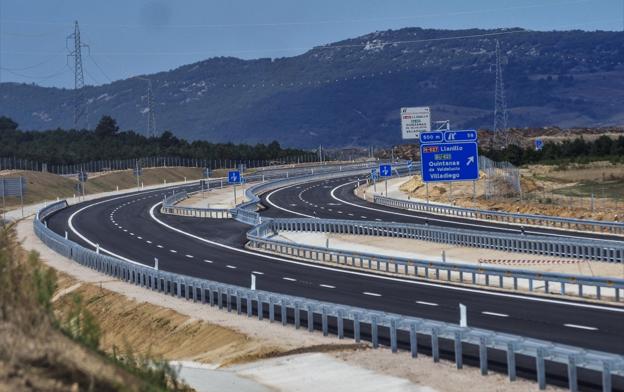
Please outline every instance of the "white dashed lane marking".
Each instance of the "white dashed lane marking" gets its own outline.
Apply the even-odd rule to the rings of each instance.
[[[372,296],[377,297],[381,297],[382,295],[378,293],[370,292],[363,292],[364,295]]]
[[[422,301],[417,301],[415,302],[422,305],[431,306],[438,306],[438,304],[437,303]]]
[[[194,256],[189,254],[186,254],[185,257],[190,258],[194,258]]]
[[[157,245],[158,248],[163,248],[163,246],[161,245]]]
[[[296,279],[287,277],[284,277],[281,279],[289,281],[294,281],[292,282],[296,281]]]
[[[320,284],[320,287],[328,288],[333,289],[336,287],[332,285],[323,284]]]
[[[482,314],[487,315],[498,317],[509,317],[509,315],[507,314],[492,312],[487,311],[483,311]]]
[[[172,253],[177,253],[177,251],[172,249],[169,251]]]
[[[205,259],[202,261],[209,263],[213,263],[213,261]]]
[[[226,265],[226,267],[231,269],[235,269],[238,267],[231,265]]]
[[[259,275],[264,275],[264,273],[259,271],[251,271],[252,274]]]
[[[581,325],[573,324],[564,324],[565,327],[574,328],[578,329],[594,331],[598,330],[598,328],[594,327]]]

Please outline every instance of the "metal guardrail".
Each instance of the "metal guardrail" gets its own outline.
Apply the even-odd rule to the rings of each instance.
[[[305,182],[311,179],[319,180],[339,177],[347,174],[366,173],[372,167],[376,167],[378,162],[339,166],[338,171],[325,168],[299,169],[278,173],[246,176],[246,182],[260,182],[244,190],[248,201],[238,205],[233,209],[213,208],[202,208],[179,206],[175,204],[191,196],[185,191],[178,191],[169,196],[165,197],[161,209],[161,213],[204,218],[233,218],[244,223],[255,225],[263,221],[259,213],[255,212],[260,199],[257,195],[272,189],[284,186]],[[217,179],[203,182],[209,186],[223,188],[223,179]]]
[[[545,294],[556,294],[574,296],[578,298],[595,298],[620,302],[624,293],[624,279],[597,277],[549,272],[539,272],[521,269],[514,269],[458,263],[430,261],[338,250],[317,246],[306,245],[270,238],[282,231],[336,233],[362,235],[377,235],[404,238],[419,238],[432,235],[428,228],[415,225],[389,224],[353,221],[341,221],[317,219],[270,219],[247,232],[248,247],[260,251],[274,253],[324,263],[329,263],[341,266],[401,275],[414,278],[422,278],[518,291],[541,292]],[[442,231],[433,229],[434,234]]]
[[[540,226],[546,226],[571,230],[588,231],[620,235],[624,235],[624,223],[559,217],[533,214],[524,214],[468,208],[397,199],[376,195],[374,198],[374,203],[386,206],[435,214],[447,215],[473,219],[490,220],[514,224],[522,224]]]
[[[317,219],[275,219],[273,225],[281,230],[298,231],[308,231],[405,238],[479,248],[540,255],[612,262],[624,262],[624,243],[616,241],[609,241],[534,235],[513,234],[415,224],[351,220]]]
[[[59,253],[83,265],[127,282],[156,291],[204,303],[251,317],[255,315],[261,320],[268,316],[270,322],[280,321],[284,325],[293,324],[298,330],[304,321],[309,331],[319,329],[328,336],[331,322],[339,338],[344,338],[348,331],[357,343],[362,339],[369,339],[375,349],[381,342],[387,342],[393,352],[398,350],[399,344],[408,348],[414,358],[421,352],[430,352],[436,363],[447,350],[452,353],[457,368],[461,368],[467,350],[476,349],[481,373],[487,375],[491,360],[490,356],[501,355],[505,358],[509,380],[515,380],[517,371],[516,360],[531,358],[540,389],[544,389],[547,382],[547,363],[564,364],[567,368],[569,390],[578,391],[578,368],[601,373],[601,384],[603,391],[612,391],[613,375],[624,376],[624,356],[596,351],[477,328],[459,326],[454,324],[383,312],[269,292],[250,289],[163,271],[147,266],[126,261],[94,252],[64,238],[48,229],[40,219],[68,205],[63,201],[49,206],[41,210],[34,221],[35,234],[48,246]]]

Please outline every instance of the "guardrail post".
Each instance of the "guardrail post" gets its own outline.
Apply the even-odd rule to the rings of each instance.
[[[241,294],[240,290],[237,290],[236,293],[236,314],[240,315],[242,311],[243,311],[241,302],[242,302]]]
[[[457,331],[455,332],[454,341],[455,361],[456,367],[458,369],[462,369],[463,365],[462,341],[462,338],[461,331]]]
[[[360,314],[356,312],[353,316],[353,317],[354,339],[356,343],[359,343],[361,338],[360,329],[361,325],[360,324]]]
[[[576,361],[576,357],[573,355],[569,355],[568,358],[567,368],[568,378],[568,383],[570,392],[577,392],[578,390],[577,372]]]
[[[252,304],[252,299],[250,294],[248,293],[247,292],[246,299],[246,303],[247,317],[252,317],[253,313]]]
[[[488,373],[488,363],[487,342],[487,338],[485,337],[480,337],[479,342],[479,355],[480,369],[481,375],[487,375]]]
[[[372,316],[371,323],[371,332],[373,348],[378,348],[378,333],[377,316]]]
[[[328,334],[328,319],[327,310],[325,306],[323,306],[322,309],[322,328],[323,336],[327,336]]]
[[[300,309],[299,302],[297,301],[295,301],[294,306],[294,312],[295,328],[298,329],[300,328]]]
[[[223,288],[219,287],[217,289],[217,302],[219,310],[222,310],[223,306],[222,301],[222,289]]]
[[[337,312],[337,330],[339,340],[344,338],[344,321],[343,312],[340,308]]]
[[[390,332],[391,352],[396,353],[398,348],[397,341],[397,320],[395,319],[391,319],[390,322]]]
[[[540,390],[544,390],[546,388],[545,365],[545,349],[541,347],[537,349],[535,360],[536,360],[536,367],[538,386]]]
[[[214,288],[215,287],[211,286],[209,288],[209,302],[211,307],[214,306],[215,302],[214,293]]]
[[[513,343],[508,343],[507,346],[507,370],[509,381],[515,381],[516,379],[516,367],[515,348]]]
[[[439,362],[439,348],[438,333],[438,329],[434,327],[431,331],[431,341],[432,357],[434,362]]]
[[[310,304],[308,304],[307,309],[307,320],[308,330],[309,332],[313,332],[314,325],[313,324],[313,314],[312,305]]]
[[[287,314],[286,303],[284,299],[282,298],[280,302],[280,317],[282,325],[285,326],[287,323]]]
[[[607,361],[603,361],[602,380],[602,388],[603,392],[611,392],[612,390],[612,384],[611,367],[611,363]]]
[[[412,358],[416,358],[418,356],[417,349],[417,337],[416,326],[413,322],[410,326],[410,350]]]
[[[269,297],[269,319],[270,323],[273,323],[275,320],[275,306],[273,297]]]
[[[181,283],[178,279],[178,281],[176,281],[177,294],[176,292],[178,298],[180,298],[182,294],[181,291]]]
[[[258,294],[257,301],[258,319],[258,320],[262,321],[264,317],[263,312],[263,301],[261,296],[259,295]]]
[[[232,302],[231,291],[228,287],[228,289],[226,289],[226,301],[227,311],[230,312],[231,312],[232,308]]]

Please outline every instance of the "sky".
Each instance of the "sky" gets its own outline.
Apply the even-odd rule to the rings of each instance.
[[[176,0],[0,0],[0,82],[20,82],[59,87],[73,88],[73,71],[68,65],[68,46],[74,44],[66,39],[74,31],[74,20],[79,22],[82,41],[90,47],[82,49],[86,84],[98,85],[133,76],[164,71],[216,56],[232,56],[247,59],[298,55],[316,46],[377,31],[413,27],[453,29],[518,27],[543,31],[576,29],[622,31],[624,27],[624,0],[293,0]]]

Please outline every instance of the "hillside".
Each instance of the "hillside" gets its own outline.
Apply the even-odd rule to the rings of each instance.
[[[499,40],[505,57],[503,69],[510,116],[510,125],[519,127],[558,126],[566,128],[616,125],[624,123],[624,50],[621,44],[624,32],[534,32],[523,30],[430,30],[418,28],[407,28],[402,30],[377,32],[315,48],[299,56],[273,59],[242,60],[234,58],[215,58],[148,76],[153,82],[158,130],[169,129],[181,137],[214,141],[267,142],[275,139],[288,146],[389,144],[399,142],[399,107],[404,106],[433,105],[434,119],[450,119],[454,127],[491,127],[494,83],[495,39]],[[5,83],[0,86],[0,105],[2,112],[20,123],[22,129],[49,129],[72,126],[72,90],[40,87],[33,85]],[[90,126],[103,114],[113,115],[124,129],[132,128],[143,133],[145,126],[146,84],[139,79],[127,79],[100,86],[85,88],[84,93],[89,102]]]

